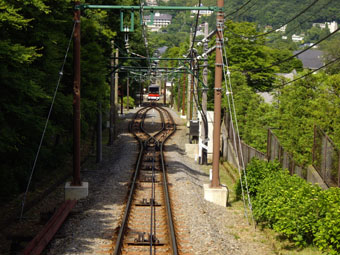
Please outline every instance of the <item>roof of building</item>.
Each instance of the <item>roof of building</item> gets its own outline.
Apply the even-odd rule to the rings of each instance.
[[[171,22],[172,18],[172,15],[168,14],[159,13],[159,16],[157,12],[154,16],[154,20],[170,20]],[[150,20],[151,19],[150,15],[146,15],[145,17],[144,15],[144,19]]]
[[[306,51],[297,56],[302,62],[304,68],[313,69],[317,69],[323,66],[323,61],[322,56],[323,58],[323,52],[319,50],[310,49]],[[294,51],[294,54],[301,52],[301,50],[297,51]]]

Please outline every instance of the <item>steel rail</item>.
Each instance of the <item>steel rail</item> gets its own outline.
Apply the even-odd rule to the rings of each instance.
[[[141,160],[148,143],[153,143],[157,144],[159,148],[163,181],[163,186],[166,211],[168,227],[170,241],[173,254],[177,255],[178,253],[174,224],[173,224],[171,207],[168,187],[168,183],[166,175],[166,171],[163,152],[163,146],[166,140],[174,133],[176,129],[173,118],[169,112],[163,108],[152,106],[150,107],[144,107],[136,113],[134,121],[141,117],[140,115],[142,112],[142,120],[139,127],[143,132],[149,136],[146,140],[140,138],[132,128],[133,122],[130,125],[130,129],[138,140],[141,148],[136,165],[134,177],[131,185],[130,192],[121,227],[118,236],[114,252],[113,254],[120,254],[121,252],[124,236],[127,227],[127,223],[130,213],[133,197],[135,191],[137,178],[140,172]],[[155,135],[151,135],[144,129],[143,125],[147,112],[152,109],[156,109],[159,113],[162,121],[162,128]],[[150,254],[152,254],[152,250],[154,238],[152,229],[157,230],[152,224],[154,224],[155,212],[152,211],[154,209],[154,196],[150,200],[151,207],[151,227],[149,242],[150,240]],[[164,131],[165,135],[158,138]],[[170,128],[171,132],[168,134],[168,128]],[[154,163],[153,165],[153,175],[154,173]],[[156,191],[152,190],[152,196],[154,192]],[[155,179],[156,178],[152,178],[154,183]],[[166,120],[164,116],[164,115],[166,115]],[[164,123],[169,121],[170,123]]]
[[[171,133],[165,137],[164,141],[162,141],[160,148],[161,161],[163,176],[164,197],[165,197],[168,219],[168,224],[171,237],[172,238],[170,238],[173,251],[173,254],[177,255],[178,253],[177,242],[175,233],[174,224],[172,218],[172,212],[171,208],[169,192],[168,187],[168,183],[165,169],[165,165],[163,151],[163,146],[167,139],[172,135],[173,135],[176,130],[176,126],[174,125],[174,121],[171,115],[168,111],[167,111],[161,107],[158,107],[167,113],[172,123],[173,129]]]
[[[134,175],[129,195],[122,222],[122,224],[120,227],[114,252],[112,253],[116,255],[120,254],[121,250],[122,242],[124,234],[126,230],[127,224],[127,220],[129,216],[133,198],[134,191],[136,187],[136,181],[139,174],[139,171],[141,159],[144,152],[144,145],[142,141],[136,134],[137,133],[133,133],[138,141],[139,141],[140,149]],[[150,107],[144,107],[136,113],[135,117],[135,121],[140,112]],[[143,113],[143,116],[145,116],[145,113]]]

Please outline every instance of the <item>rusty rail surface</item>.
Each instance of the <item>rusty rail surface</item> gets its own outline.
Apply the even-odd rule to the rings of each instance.
[[[165,164],[163,153],[163,146],[166,140],[175,132],[176,128],[174,121],[170,113],[163,108],[152,105],[141,109],[136,113],[135,118],[130,125],[130,131],[134,134],[140,145],[140,149],[132,182],[130,188],[128,199],[121,224],[116,241],[113,254],[126,254],[130,253],[137,254],[178,254],[178,249],[174,225],[172,217]],[[160,114],[162,125],[160,129],[155,135],[148,134],[144,127],[144,124],[147,114],[151,109],[155,109]]]
[[[76,200],[68,200],[64,202],[54,214],[44,227],[26,247],[24,251],[23,252],[24,255],[33,255],[40,254],[51,240],[62,224],[65,220],[72,209],[76,204]]]

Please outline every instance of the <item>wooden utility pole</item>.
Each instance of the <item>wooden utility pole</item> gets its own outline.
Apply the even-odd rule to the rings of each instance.
[[[167,80],[165,77],[164,82],[164,88],[163,103],[165,107],[166,105],[166,86]]]
[[[129,109],[129,75],[127,78],[127,98],[126,103],[127,105],[126,104],[127,111],[128,113]]]
[[[115,76],[114,100],[115,109],[114,110],[115,114],[114,119],[115,119],[114,132],[114,137],[117,137],[118,130],[117,126],[118,112],[119,107],[118,104],[118,81],[119,77],[118,70],[119,69],[116,69]],[[116,56],[115,64],[116,68],[118,67],[119,61],[118,63],[119,54],[119,50],[117,47],[116,49],[115,58]]]
[[[97,144],[96,155],[96,162],[99,163],[102,161],[102,117],[101,104],[99,101],[98,105],[97,120],[97,141],[96,146]]]
[[[181,106],[181,77],[179,74],[178,78],[178,82],[177,85],[178,83],[177,92],[177,111],[180,112]]]
[[[216,35],[216,47],[215,70],[215,75],[214,98],[214,118],[213,141],[213,157],[212,176],[211,187],[214,188],[220,187],[219,170],[220,141],[220,129],[221,113],[222,77],[222,70],[223,66],[222,57],[222,46],[223,34],[224,16],[224,12],[220,11],[217,13],[216,26],[217,30]],[[219,8],[224,8],[224,0],[218,0],[217,4]]]
[[[185,90],[186,80],[186,75],[184,72],[183,76],[182,91],[182,116],[185,116],[185,94],[186,88]]]
[[[192,104],[192,76],[190,73],[188,76],[187,94],[187,124],[188,126],[192,117],[191,102]],[[192,34],[192,30],[191,28],[190,35],[190,42],[189,44],[191,47],[193,38]],[[192,71],[192,65],[190,65],[190,71]]]
[[[108,144],[109,146],[113,145],[114,136],[114,132],[115,118],[115,104],[114,100],[115,96],[114,79],[114,41],[111,41],[111,50],[112,48],[111,57],[111,74],[110,93],[110,114],[109,118],[110,122],[109,131],[109,139]]]
[[[74,76],[73,97],[74,95],[73,102],[73,113],[74,123],[73,128],[74,126],[73,135],[73,180],[71,184],[73,186],[81,186],[80,171],[80,128],[81,130],[80,121],[81,116],[80,111],[80,98],[81,100],[80,93],[81,84],[80,57],[80,52],[81,42],[80,44],[81,37],[80,33],[81,31],[80,18],[81,16],[80,9],[76,9],[74,12],[75,28],[73,38],[73,46],[74,48],[73,52],[74,66]],[[78,5],[81,3],[77,0],[74,4]]]

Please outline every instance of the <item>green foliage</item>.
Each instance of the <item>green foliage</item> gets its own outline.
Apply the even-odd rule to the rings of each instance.
[[[129,108],[131,108],[135,107],[135,100],[131,97],[129,97]],[[123,103],[124,107],[127,107],[127,97],[125,97],[127,96],[123,97]]]
[[[269,162],[262,160],[260,160],[254,157],[251,161],[247,166],[246,171],[246,179],[244,174],[242,174],[242,183],[245,188],[245,186],[246,182],[248,185],[248,189],[249,193],[252,197],[256,196],[257,191],[259,187],[259,186],[263,180],[273,173],[278,171],[282,169],[279,163],[270,161]],[[236,186],[236,194],[237,198],[241,198],[241,184],[240,180],[239,180]]]
[[[338,216],[340,211],[340,190],[337,188],[331,188],[327,190],[323,190],[318,186],[310,184],[296,175],[292,176],[285,170],[280,170],[280,164],[262,161],[255,159],[247,167],[247,174],[248,188],[253,201],[253,214],[256,221],[261,224],[272,228],[282,236],[294,242],[295,245],[299,247],[314,243],[322,251],[328,254],[339,254],[340,250],[340,220]],[[238,194],[240,197],[240,184],[238,184]],[[243,176],[243,182],[245,181]]]
[[[317,246],[323,251],[333,255],[340,253],[340,222],[339,218],[340,208],[340,188],[331,188],[322,192],[323,200],[321,206],[322,210],[321,213],[321,217],[318,221],[316,226],[317,230],[314,241]]]
[[[283,236],[295,242],[296,246],[303,246],[313,241],[314,236],[315,226],[319,218],[319,214],[320,210],[318,205],[320,201],[319,195],[321,189],[318,187],[307,183],[299,177],[295,176],[290,176],[287,171],[278,171],[265,178],[258,188],[257,196],[253,202],[254,216],[257,221],[266,223]]]

